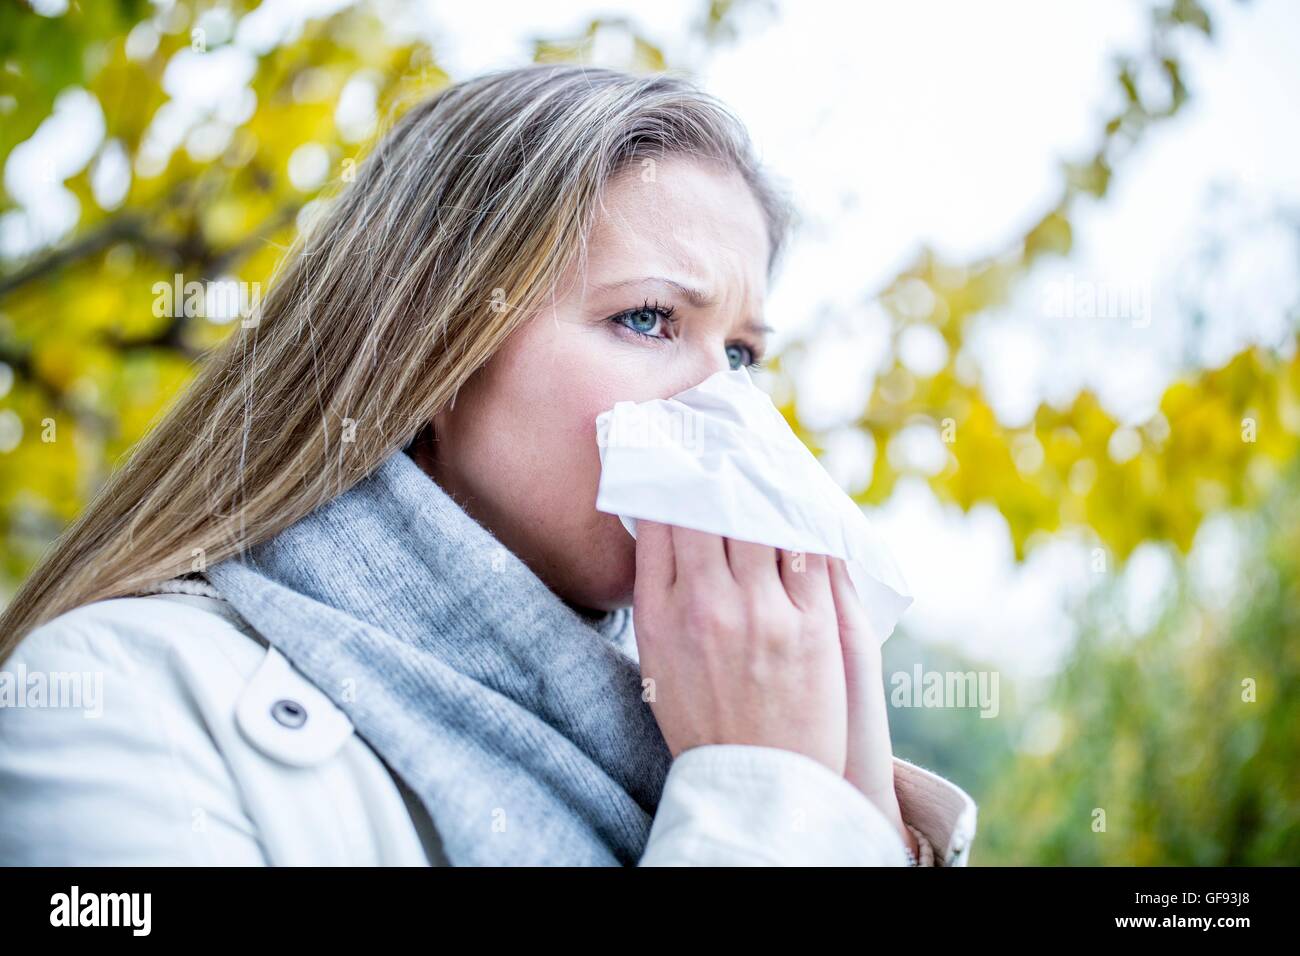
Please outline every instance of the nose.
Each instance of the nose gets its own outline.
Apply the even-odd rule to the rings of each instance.
[[[714,344],[714,346],[693,357],[686,371],[677,383],[677,387],[671,394],[675,394],[698,385],[706,379],[720,371],[730,370],[731,366],[724,344]]]

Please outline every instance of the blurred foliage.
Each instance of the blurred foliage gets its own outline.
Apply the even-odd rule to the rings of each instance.
[[[952,649],[920,643],[901,627],[884,643],[882,658],[886,697],[890,705],[890,733],[895,755],[925,768],[932,768],[965,789],[979,804],[977,852],[983,846],[985,830],[1001,823],[983,808],[983,795],[997,787],[1014,761],[1024,710],[1015,683],[999,678],[996,687],[997,707],[988,709],[991,716],[983,718],[977,698],[968,699],[965,706],[939,707],[917,706],[911,690],[919,681],[922,688],[927,675],[969,675],[977,682],[981,673],[990,676],[999,672],[985,662],[975,661]]]
[[[1019,754],[996,769],[984,768],[988,784],[981,807],[981,835],[973,855],[979,864],[1163,865],[1294,865],[1300,862],[1300,720],[1300,655],[1300,470],[1292,468],[1255,515],[1242,520],[1248,547],[1237,576],[1238,593],[1227,609],[1199,599],[1183,573],[1158,622],[1148,633],[1134,633],[1123,625],[1120,589],[1113,583],[1095,594],[1070,658],[1037,718],[1054,729],[1045,755]]]
[[[869,400],[851,427],[869,435],[877,450],[870,480],[856,495],[865,505],[884,502],[907,473],[886,450],[903,431],[921,426],[942,436],[947,466],[919,474],[940,499],[968,509],[987,502],[1005,516],[1019,558],[1053,533],[1080,528],[1120,565],[1140,543],[1157,541],[1185,554],[1206,516],[1228,509],[1269,508],[1254,588],[1237,619],[1220,619],[1185,596],[1153,632],[1116,643],[1095,618],[1081,619],[1083,635],[1047,707],[1065,728],[1057,751],[1037,758],[1016,749],[1031,705],[1005,684],[1002,720],[954,720],[951,711],[896,711],[892,720],[899,753],[960,779],[982,801],[976,862],[1296,862],[1295,700],[1297,587],[1294,459],[1300,430],[1300,360],[1252,348],[1217,369],[1192,369],[1163,395],[1157,416],[1137,427],[1124,427],[1087,391],[1062,408],[1044,404],[1023,429],[1000,425],[966,346],[975,319],[1003,305],[1037,263],[1071,254],[1076,208],[1105,200],[1115,171],[1152,128],[1178,114],[1190,99],[1179,50],[1185,39],[1213,37],[1213,22],[1199,0],[1154,3],[1147,48],[1114,64],[1118,109],[1101,122],[1093,154],[1064,164],[1057,201],[1009,247],[976,262],[953,262],[927,249],[868,302],[888,314],[892,347]],[[178,112],[172,74],[239,59],[231,39],[264,12],[255,2],[178,2],[160,11],[144,0],[75,0],[60,17],[40,17],[17,1],[0,5],[0,161],[39,131],[71,89],[88,91],[103,114],[104,140],[77,171],[54,170],[45,185],[68,189],[80,210],[75,229],[53,246],[0,265],[0,588],[9,592],[192,375],[197,359],[231,330],[230,318],[156,314],[156,281],[231,279],[264,284],[321,190],[351,172],[375,129],[419,97],[450,82],[428,45],[394,35],[384,5],[358,2],[257,44],[243,102]],[[627,69],[664,70],[670,59],[627,18],[606,17],[571,35],[533,38],[537,61],[586,59],[606,33],[630,40]],[[794,430],[819,454],[826,438],[800,421],[795,383],[818,328],[773,358],[766,383]],[[980,669],[947,652],[910,643],[904,633],[887,644],[887,669]],[[705,46],[734,39],[740,11],[770,3],[716,0],[702,4],[696,30]],[[898,344],[916,326],[933,330],[947,347],[944,366],[924,376],[906,367]],[[122,156],[131,172],[124,196],[105,196],[95,176]],[[343,118],[339,101],[374,103],[370,121]],[[1238,681],[1250,675],[1259,681],[1259,702],[1240,704]],[[1092,808],[1107,808],[1109,835],[1089,830]],[[0,216],[21,211],[24,197],[0,193]]]
[[[1064,163],[1060,198],[1012,247],[973,263],[948,262],[927,249],[880,292],[875,301],[891,318],[891,347],[867,406],[852,427],[870,434],[877,451],[870,482],[854,497],[868,505],[888,500],[902,474],[885,450],[904,428],[927,427],[947,446],[947,465],[936,474],[916,470],[940,498],[968,509],[980,502],[994,504],[1007,520],[1018,559],[1047,534],[1070,526],[1089,529],[1119,564],[1143,540],[1167,540],[1186,552],[1204,516],[1218,509],[1255,503],[1274,486],[1280,467],[1295,456],[1300,435],[1300,360],[1256,349],[1237,356],[1225,368],[1192,371],[1164,394],[1158,413],[1131,434],[1121,435],[1133,454],[1117,455],[1110,446],[1121,425],[1089,391],[1081,392],[1065,410],[1043,405],[1025,429],[1005,428],[997,421],[975,363],[963,349],[973,319],[1005,303],[1016,285],[1042,258],[1067,256],[1072,248],[1071,212],[1079,202],[1104,200],[1115,168],[1153,126],[1176,115],[1188,100],[1177,52],[1179,36],[1189,31],[1211,35],[1210,15],[1194,0],[1155,6],[1151,41],[1145,59],[1121,58],[1115,66],[1123,107],[1105,121],[1097,149],[1085,161]],[[808,446],[821,453],[826,437],[802,426],[794,383],[802,361],[820,334],[817,330],[782,351],[773,368],[783,413]],[[946,345],[946,364],[932,375],[918,375],[901,360],[900,340],[918,325],[935,330]]]
[[[82,211],[73,238],[53,250],[8,265],[0,279],[0,363],[12,372],[0,423],[0,527],[4,579],[12,586],[28,568],[192,375],[196,358],[227,334],[231,324],[222,316],[157,314],[155,282],[229,280],[264,284],[317,191],[352,168],[370,129],[339,128],[334,109],[349,82],[374,99],[379,118],[448,81],[424,46],[391,42],[375,10],[358,6],[306,24],[297,36],[283,37],[255,61],[247,102],[187,116],[168,115],[168,70],[202,70],[202,58],[231,53],[232,28],[250,4],[179,4],[153,18],[148,3],[81,2],[59,17],[43,18],[15,4],[0,5],[0,34],[6,47],[0,94],[6,148],[32,135],[68,87],[88,90],[101,105],[106,132],[95,157],[64,183]],[[91,181],[99,161],[117,150],[132,164],[127,195],[104,208]],[[288,174],[296,150],[311,145],[325,152],[328,176],[297,189]],[[156,160],[149,144],[170,123],[187,127],[183,146]],[[13,210],[19,198],[5,194],[3,211]]]

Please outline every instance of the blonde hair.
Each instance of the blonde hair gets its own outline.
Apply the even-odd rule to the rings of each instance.
[[[394,451],[407,446],[520,324],[537,311],[582,248],[609,177],[630,166],[681,153],[712,160],[743,175],[764,212],[770,235],[769,275],[782,253],[792,208],[759,168],[743,125],[726,107],[678,74],[639,75],[574,65],[543,65],[497,71],[446,87],[404,114],[281,263],[249,327],[238,330],[210,355],[195,380],[47,554],[0,617],[0,662],[29,630],[60,614],[93,601],[122,596],[230,557],[274,535],[367,475]]]

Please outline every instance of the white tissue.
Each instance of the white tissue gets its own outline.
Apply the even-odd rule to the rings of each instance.
[[[839,486],[796,435],[765,393],[742,368],[717,372],[696,386],[669,398],[639,402],[621,401],[596,417],[597,439],[602,468],[596,503],[597,510],[616,515],[635,539],[637,518],[670,524],[793,551],[844,558],[872,628],[883,644],[912,600],[896,566],[859,506]]]

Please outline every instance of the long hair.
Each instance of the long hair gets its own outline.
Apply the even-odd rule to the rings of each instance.
[[[153,584],[225,559],[271,537],[363,478],[395,451],[408,445],[520,325],[536,312],[584,247],[604,186],[615,173],[677,153],[710,159],[743,175],[764,213],[770,238],[769,276],[783,248],[792,217],[791,205],[758,166],[748,135],[734,113],[685,78],[671,73],[640,75],[575,65],[544,65],[496,71],[443,88],[405,113],[285,256],[254,315],[208,356],[200,373],[44,557],[0,617],[0,662],[29,630],[60,614],[93,601],[133,594]]]

